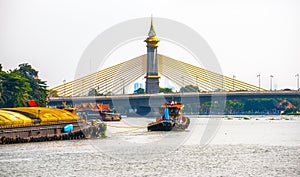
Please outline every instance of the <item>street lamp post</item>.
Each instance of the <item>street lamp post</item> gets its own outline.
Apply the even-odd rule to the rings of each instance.
[[[272,92],[272,80],[274,76],[272,75],[270,75],[270,89]]]
[[[261,90],[261,75],[259,74],[256,76],[258,77],[259,91]]]
[[[297,77],[297,90],[299,91],[300,90],[299,87],[299,73],[294,76]]]

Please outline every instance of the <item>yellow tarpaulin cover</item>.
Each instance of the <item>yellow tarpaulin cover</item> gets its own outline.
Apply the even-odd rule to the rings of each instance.
[[[10,111],[0,110],[0,126],[17,125],[23,125],[32,124],[33,122],[32,118],[31,120],[30,118],[18,113]]]
[[[68,111],[60,109],[52,108],[32,107],[20,107],[18,108],[3,108],[3,110],[10,111],[21,114],[29,118],[34,119],[40,119],[40,123],[48,123],[66,121],[76,121],[80,118],[78,116],[73,114]]]

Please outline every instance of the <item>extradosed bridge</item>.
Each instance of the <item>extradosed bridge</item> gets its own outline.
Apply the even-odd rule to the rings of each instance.
[[[123,88],[134,83],[138,79],[146,75],[147,63],[147,54],[135,58],[107,68],[75,80],[66,83],[53,88],[52,89],[57,91],[59,96],[70,96],[74,97],[81,96],[86,96],[91,89],[96,89],[100,93],[104,93],[110,92],[113,94],[121,94]],[[264,91],[265,89],[256,86],[230,77],[224,76],[221,74],[204,69],[163,55],[158,54],[158,73],[171,81],[180,87],[183,87],[189,85],[197,86],[202,91],[252,91]]]

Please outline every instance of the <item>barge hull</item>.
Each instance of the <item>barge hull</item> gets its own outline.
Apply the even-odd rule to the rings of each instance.
[[[150,123],[147,128],[149,132],[150,131],[170,131],[172,130],[174,126],[170,123],[167,123],[165,124],[161,122],[160,123],[152,122],[154,123]]]
[[[147,128],[149,132],[150,131],[163,131],[180,130],[184,130],[188,127],[190,123],[190,119],[187,117],[185,117],[185,122],[179,123],[181,124],[177,123],[175,123],[169,122],[171,123],[161,122],[155,122],[149,123]]]
[[[36,142],[47,141],[60,140],[64,140],[81,139],[99,137],[101,132],[106,130],[102,130],[101,124],[96,125],[92,125],[88,123],[84,122],[65,122],[67,123],[45,124],[28,126],[10,127],[0,127],[0,144],[12,144],[17,143]],[[73,130],[69,132],[64,132],[64,127],[69,124],[73,124]]]

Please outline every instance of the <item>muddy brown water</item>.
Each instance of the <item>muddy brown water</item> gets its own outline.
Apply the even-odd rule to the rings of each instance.
[[[191,125],[188,130],[172,132],[148,132],[143,126],[154,119],[140,118],[125,118],[120,122],[109,123],[106,139],[77,140],[5,145],[0,146],[0,176],[300,176],[300,118],[296,116],[226,116],[216,119],[212,117],[191,117]],[[216,121],[210,122],[211,118]]]

